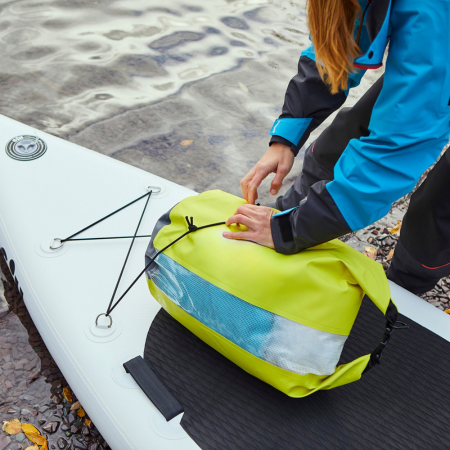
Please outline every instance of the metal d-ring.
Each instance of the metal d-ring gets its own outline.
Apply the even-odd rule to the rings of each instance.
[[[152,191],[153,194],[157,194],[161,192],[162,188],[157,186],[147,186],[147,191]]]
[[[98,315],[95,321],[96,328],[98,325],[98,320],[100,316],[104,315],[104,316],[109,318],[110,322],[109,326],[107,327],[110,328],[111,328],[112,324],[113,323],[112,318],[111,316],[104,313],[102,313]]]
[[[56,250],[60,248],[64,245],[64,241],[63,243],[62,240],[58,238],[54,238],[56,239],[53,239],[53,243],[56,243],[54,242],[59,241],[60,245],[56,247],[54,247],[51,243],[49,247],[52,250]]]

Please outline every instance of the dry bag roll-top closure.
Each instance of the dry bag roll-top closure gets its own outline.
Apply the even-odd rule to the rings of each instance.
[[[394,327],[398,310],[391,300],[389,286],[381,266],[337,239],[294,255],[282,255],[271,249],[246,241],[226,240],[221,233],[230,229],[223,224],[192,231],[174,244],[170,244],[186,233],[192,216],[197,227],[224,222],[246,201],[221,191],[209,191],[199,195],[186,198],[161,217],[156,226],[146,256],[148,264],[162,250],[147,270],[148,285],[153,296],[169,314],[209,345],[243,369],[292,397],[302,397],[321,389],[329,389],[358,380],[363,372],[378,362],[382,348],[346,364],[337,366],[342,350],[359,310],[365,293],[387,317],[387,330]]]

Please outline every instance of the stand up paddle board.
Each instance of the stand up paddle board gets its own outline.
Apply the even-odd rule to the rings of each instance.
[[[144,202],[149,201],[137,234],[149,237],[158,218],[181,200],[195,192],[139,169],[50,135],[0,115],[0,195],[0,246],[35,324],[53,357],[83,406],[113,450],[183,449],[213,448],[199,439],[194,440],[181,425],[182,414],[167,422],[123,367],[124,363],[139,355],[144,356],[144,348],[149,327],[160,309],[158,302],[151,298],[144,275],[140,278],[124,299],[111,313],[112,323],[104,316],[113,293],[133,236],[142,214]],[[391,283],[392,296],[400,311],[406,316],[446,340],[450,341],[449,317],[431,305]],[[144,256],[150,237],[136,239],[123,273],[116,299],[144,268]],[[139,197],[143,198],[81,234],[75,238],[122,237],[117,239],[70,241],[63,240]],[[228,444],[221,447],[220,432],[216,440],[219,448],[231,448]],[[385,385],[390,380],[380,380]]]

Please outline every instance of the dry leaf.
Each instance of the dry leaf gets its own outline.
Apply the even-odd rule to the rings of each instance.
[[[14,435],[18,434],[22,432],[22,427],[20,422],[18,419],[14,419],[10,421],[4,421],[3,428],[2,426],[3,431],[4,431],[9,434]]]
[[[86,418],[85,423],[88,427],[90,427],[92,423],[91,420],[87,419]]]
[[[34,445],[28,447],[24,450],[39,450],[39,448],[35,443]]]
[[[35,444],[42,445],[46,444],[46,438],[43,436],[37,433],[25,433],[26,437],[32,442]]]
[[[80,402],[78,401],[74,403],[73,404],[70,409],[71,410],[76,410],[80,408],[81,406]]]
[[[77,415],[80,417],[84,417],[86,414],[83,408],[80,407],[77,411]]]
[[[249,92],[249,88],[248,90],[247,86],[240,82],[238,82],[239,85],[242,90],[247,93]]]
[[[45,442],[40,448],[40,450],[48,450],[48,444],[46,440]]]
[[[391,235],[397,234],[399,237],[402,224],[402,221],[398,221],[396,225],[392,228],[390,230]]]
[[[193,140],[184,140],[179,143],[183,146],[185,146],[189,145],[193,143]]]
[[[450,309],[446,309],[444,312],[448,314],[450,314]]]
[[[71,403],[73,399],[72,394],[68,388],[63,388],[63,394],[66,400]]]
[[[21,427],[23,432],[26,433],[31,433],[40,434],[39,430],[37,428],[30,424],[24,423]]]
[[[377,253],[377,249],[373,247],[367,246],[364,247],[365,251],[365,255],[369,257],[370,259],[375,260],[376,258]]]
[[[22,430],[25,434],[28,439],[35,444],[42,445],[46,444],[46,438],[42,436],[37,428],[30,424],[22,424]]]
[[[387,256],[386,260],[389,261],[391,260],[394,254],[394,250],[396,249],[391,249],[388,255]]]

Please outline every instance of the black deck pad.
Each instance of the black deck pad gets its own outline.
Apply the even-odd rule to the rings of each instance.
[[[321,391],[303,399],[291,398],[248,374],[208,346],[168,315],[161,309],[151,325],[146,342],[144,358],[186,411],[181,425],[203,450],[246,450],[337,449],[353,450],[407,449],[450,449],[450,343],[409,319],[400,315],[399,319],[409,323],[410,329],[395,331],[383,355],[381,364],[366,373],[360,381],[327,391]],[[364,300],[355,325],[344,349],[341,361],[345,362],[372,351],[381,339],[385,321],[383,316],[369,300]]]

